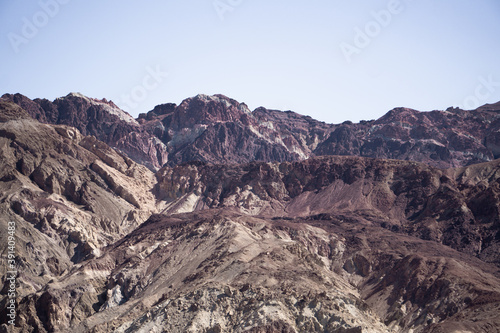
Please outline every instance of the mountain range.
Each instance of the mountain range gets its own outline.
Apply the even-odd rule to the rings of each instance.
[[[452,109],[424,112],[398,107],[376,120],[327,124],[293,112],[258,108],[252,111],[244,104],[222,95],[198,95],[176,104],[162,104],[135,119],[112,102],[72,93],[53,101],[28,98],[20,94],[4,94],[0,100],[0,225],[6,231],[10,221],[16,224],[17,312],[14,328],[7,326],[7,263],[1,265],[3,287],[0,299],[0,332],[431,332],[500,332],[500,160],[500,102],[471,110]],[[2,258],[8,253],[6,232],[0,234]]]
[[[444,111],[421,112],[406,108],[395,108],[377,120],[363,121],[355,124],[349,121],[339,124],[327,124],[290,111],[283,112],[260,107],[251,112],[245,104],[221,95],[199,95],[186,99],[178,106],[172,103],[158,105],[151,112],[140,114],[137,120],[120,109],[111,101],[89,98],[77,93],[71,93],[66,96],[52,101],[41,99],[32,100],[20,94],[4,94],[1,99],[16,103],[39,122],[76,127],[84,136],[94,136],[99,140],[124,153],[135,161],[155,171],[165,165],[172,166],[193,160],[219,164],[258,161],[272,162],[297,161],[316,156],[333,155],[351,155],[376,158],[410,160],[442,168],[455,167],[490,161],[500,156],[500,121],[497,116],[500,109],[500,103],[485,106],[467,111],[451,107]]]

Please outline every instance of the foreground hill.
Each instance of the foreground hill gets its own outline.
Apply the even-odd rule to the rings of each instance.
[[[282,112],[261,107],[251,112],[246,105],[222,95],[199,95],[186,99],[178,106],[171,103],[156,106],[153,110],[134,119],[110,101],[93,99],[76,93],[72,93],[52,101],[41,99],[32,100],[20,94],[4,94],[1,99],[17,103],[34,118],[44,123],[61,124],[76,127],[84,135],[91,135],[126,154],[135,161],[156,170],[166,164],[170,166],[194,160],[217,164],[259,161],[274,162],[295,161],[322,155],[346,155],[418,161],[441,168],[465,166],[470,164],[490,161],[500,156],[500,104],[487,105],[471,111],[451,108],[445,111],[421,112],[406,108],[395,108],[379,119],[355,124],[349,121],[336,125],[324,123],[290,111]]]
[[[4,99],[0,104],[0,225],[3,231],[12,220],[16,224],[17,302],[16,332],[411,332],[498,332],[500,328],[500,261],[499,254],[500,163],[496,161],[450,169],[440,169],[423,163],[345,156],[326,156],[292,161],[215,164],[195,161],[164,166],[154,173],[98,139],[71,126],[42,123],[32,118],[28,110]],[[8,282],[5,273],[8,264],[1,265],[3,287],[0,300],[0,320],[5,324]],[[2,231],[0,243],[3,260],[7,251],[7,233]],[[175,113],[167,113],[169,128],[177,131]],[[141,128],[141,122],[119,115],[134,128]],[[100,130],[114,131],[102,120]],[[231,117],[218,125],[231,126]],[[278,119],[287,113],[272,112]],[[301,128],[303,118],[295,115]]]

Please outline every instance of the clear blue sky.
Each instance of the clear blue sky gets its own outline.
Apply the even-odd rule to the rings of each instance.
[[[251,110],[261,106],[283,110],[292,110],[330,123],[378,118],[393,107],[404,106],[424,111],[462,105],[470,107],[500,101],[500,0],[361,0],[357,1],[333,0],[154,0],[141,2],[128,0],[102,1],[57,0],[23,1],[8,0],[0,3],[0,94],[19,92],[31,98],[43,97],[51,100],[71,92],[80,92],[91,97],[112,99],[134,116],[152,109],[158,103],[177,102],[200,93],[210,94],[221,93],[248,104]]]

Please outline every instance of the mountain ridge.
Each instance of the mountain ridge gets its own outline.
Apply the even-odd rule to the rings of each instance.
[[[211,163],[246,163],[254,160],[271,162],[294,161],[322,155],[350,155],[420,161],[441,168],[463,166],[492,160],[500,156],[500,132],[499,103],[491,104],[468,111],[452,108],[442,111],[422,112],[407,108],[395,108],[376,120],[364,121],[355,124],[349,121],[339,124],[329,124],[289,111],[268,110],[262,106],[251,112],[246,105],[223,95],[199,95],[186,99],[179,105],[172,103],[162,104],[134,119],[124,112],[110,106],[113,112],[105,111],[112,102],[93,99],[73,93],[52,102],[38,99],[32,100],[19,94],[6,94],[1,98],[14,102],[23,107],[35,118],[43,122],[75,126],[85,135],[93,135],[154,171],[166,164],[171,166],[193,160]]]

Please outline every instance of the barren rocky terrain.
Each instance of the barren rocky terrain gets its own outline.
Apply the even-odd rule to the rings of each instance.
[[[379,119],[354,123],[347,121],[341,124],[327,124],[290,111],[269,110],[263,107],[250,111],[246,105],[222,95],[200,95],[185,99],[179,106],[171,103],[156,106],[152,111],[142,114],[136,119],[119,109],[112,101],[89,98],[76,92],[52,101],[44,99],[30,99],[20,94],[5,94],[1,98],[15,103],[23,108],[34,118],[43,123],[66,125],[77,128],[83,135],[93,136],[124,153],[133,160],[155,171],[166,164],[172,166],[193,160],[218,164],[259,161],[272,162],[296,161],[315,156],[330,155],[346,155],[415,161],[442,168],[466,166],[471,164],[490,161],[500,156],[500,122],[498,115],[500,104],[486,105],[475,110],[462,110],[454,107],[443,111],[422,112],[406,108],[395,108]]]
[[[498,136],[500,109],[498,104],[468,111],[456,109],[423,112],[402,108],[394,109],[378,120],[330,125],[294,113],[259,108],[251,112],[246,105],[221,95],[198,95],[179,104],[164,104],[134,119],[111,102],[73,94],[51,101],[6,94],[0,100],[0,243],[3,288],[0,297],[0,332],[206,332],[500,332],[500,169]],[[16,224],[17,312],[15,327],[7,326],[7,222]]]

